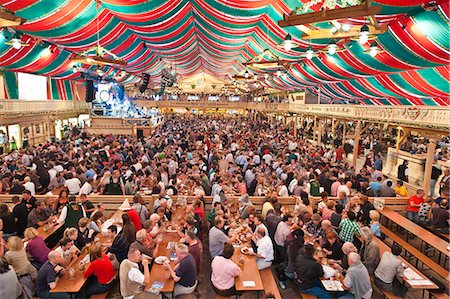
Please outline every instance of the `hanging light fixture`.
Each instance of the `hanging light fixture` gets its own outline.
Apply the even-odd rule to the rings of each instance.
[[[244,74],[244,76],[247,80],[248,79],[250,74],[249,73],[247,69]]]
[[[375,42],[372,42],[370,46],[370,50],[369,52],[370,56],[375,57],[378,53],[379,50],[377,42],[373,41]]]
[[[78,67],[75,65],[73,65],[72,70],[73,74],[74,73],[78,72]]]
[[[360,44],[364,44],[367,43],[369,34],[369,27],[365,24],[361,27],[359,37],[359,42]]]
[[[309,61],[310,60],[313,58],[314,54],[314,52],[311,46],[310,46],[306,52],[306,57]]]
[[[277,76],[280,77],[282,73],[281,70],[278,70],[277,72]]]
[[[40,56],[40,57],[45,58],[49,56],[50,56],[51,52],[52,53],[50,49],[50,46],[45,48],[41,51]]]
[[[253,78],[255,81],[258,80],[258,76],[256,75],[255,74]]]
[[[12,41],[12,47],[15,49],[20,49],[21,47],[21,43],[19,38],[13,38]]]
[[[267,73],[266,74],[265,72],[264,77],[266,80],[269,78],[269,74]]]
[[[292,40],[292,36],[289,34],[287,34],[284,40],[284,41],[279,45],[283,47],[285,51],[289,51],[293,48],[295,48],[299,46],[300,45],[296,42]]]
[[[350,31],[351,27],[349,24],[342,24],[341,29],[345,32],[346,32]]]
[[[333,55],[337,52],[336,51],[337,46],[335,42],[333,41],[332,40],[328,47],[328,54]]]

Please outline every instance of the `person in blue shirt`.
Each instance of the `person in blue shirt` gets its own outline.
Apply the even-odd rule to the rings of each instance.
[[[376,180],[377,181],[370,182],[369,184],[372,189],[374,192],[375,196],[379,197],[379,190],[380,190],[382,185],[381,182],[382,179],[381,176],[378,176]]]

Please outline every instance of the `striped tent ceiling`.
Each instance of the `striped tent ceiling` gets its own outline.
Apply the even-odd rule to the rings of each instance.
[[[242,74],[247,68],[242,64],[269,48],[280,59],[289,61],[290,65],[286,76],[272,76],[265,80],[260,72],[259,80],[263,86],[290,91],[307,90],[312,93],[319,93],[325,98],[340,100],[357,100],[364,104],[395,105],[449,105],[449,1],[437,1],[438,7],[436,11],[427,11],[420,6],[429,1],[411,0],[377,0],[372,2],[372,6],[382,6],[381,13],[375,17],[380,24],[388,24],[388,30],[377,38],[378,46],[383,51],[374,57],[367,54],[370,42],[363,45],[349,39],[339,41],[344,50],[333,55],[323,53],[310,60],[303,57],[309,46],[318,51],[330,44],[330,39],[311,40],[299,38],[303,33],[297,26],[282,28],[277,23],[287,14],[300,7],[304,12],[320,10],[324,3],[333,3],[340,7],[351,5],[354,0],[154,0],[0,0],[2,7],[27,20],[24,24],[15,28],[22,35],[21,40],[31,45],[17,50],[3,43],[8,32],[4,29],[0,39],[0,67],[9,70],[35,73],[62,79],[80,80],[80,73],[73,73],[70,58],[95,46],[99,36],[99,44],[128,63],[123,69],[128,73],[122,77],[122,69],[105,67],[106,74],[114,77],[121,83],[136,83],[143,72],[149,73],[156,81],[164,67],[172,67],[183,77],[204,73],[229,82],[234,74]],[[278,46],[289,32],[301,46],[288,51]],[[370,21],[362,19],[341,20],[349,24],[360,27]],[[306,26],[310,29],[322,29],[331,28],[331,23],[323,22]],[[53,51],[47,58],[40,55],[48,43],[54,45]]]

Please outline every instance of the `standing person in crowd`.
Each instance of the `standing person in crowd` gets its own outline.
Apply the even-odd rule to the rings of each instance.
[[[409,176],[408,160],[403,160],[402,164],[399,165],[397,171],[397,178],[402,181],[404,182],[408,182]]]
[[[418,213],[420,206],[424,201],[424,199],[425,193],[423,189],[418,189],[415,195],[411,196],[408,201],[407,212],[406,211],[407,218],[415,223],[418,223]]]
[[[137,194],[133,196],[133,203],[132,208],[136,211],[139,216],[142,226],[148,218],[150,214],[141,195],[139,194]]]
[[[432,228],[437,232],[443,234],[449,234],[450,216],[450,212],[448,209],[448,201],[447,199],[443,199],[438,206],[433,207],[431,211],[432,224]]]
[[[215,293],[219,295],[225,297],[236,296],[241,296],[243,292],[241,291],[237,291],[235,285],[235,278],[241,275],[242,271],[231,259],[234,253],[234,248],[231,244],[225,243],[223,251],[221,255],[217,256],[212,260],[211,267],[211,283]]]
[[[14,205],[12,212],[12,215],[14,219],[16,226],[17,232],[17,236],[21,237],[21,239],[24,235],[24,232],[27,227],[28,221],[28,210],[25,204],[20,200],[18,196],[13,196],[12,198],[12,202]]]
[[[82,217],[86,218],[86,213],[82,204],[76,202],[76,197],[74,196],[69,196],[69,203],[62,208],[59,218],[56,223],[54,223],[55,226],[63,223],[66,228],[71,227],[76,227],[78,226],[78,222]]]

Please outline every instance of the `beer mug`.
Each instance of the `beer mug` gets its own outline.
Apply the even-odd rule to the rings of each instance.
[[[70,281],[71,280],[75,279],[75,270],[72,266],[71,269],[70,267],[68,271],[69,277]]]

